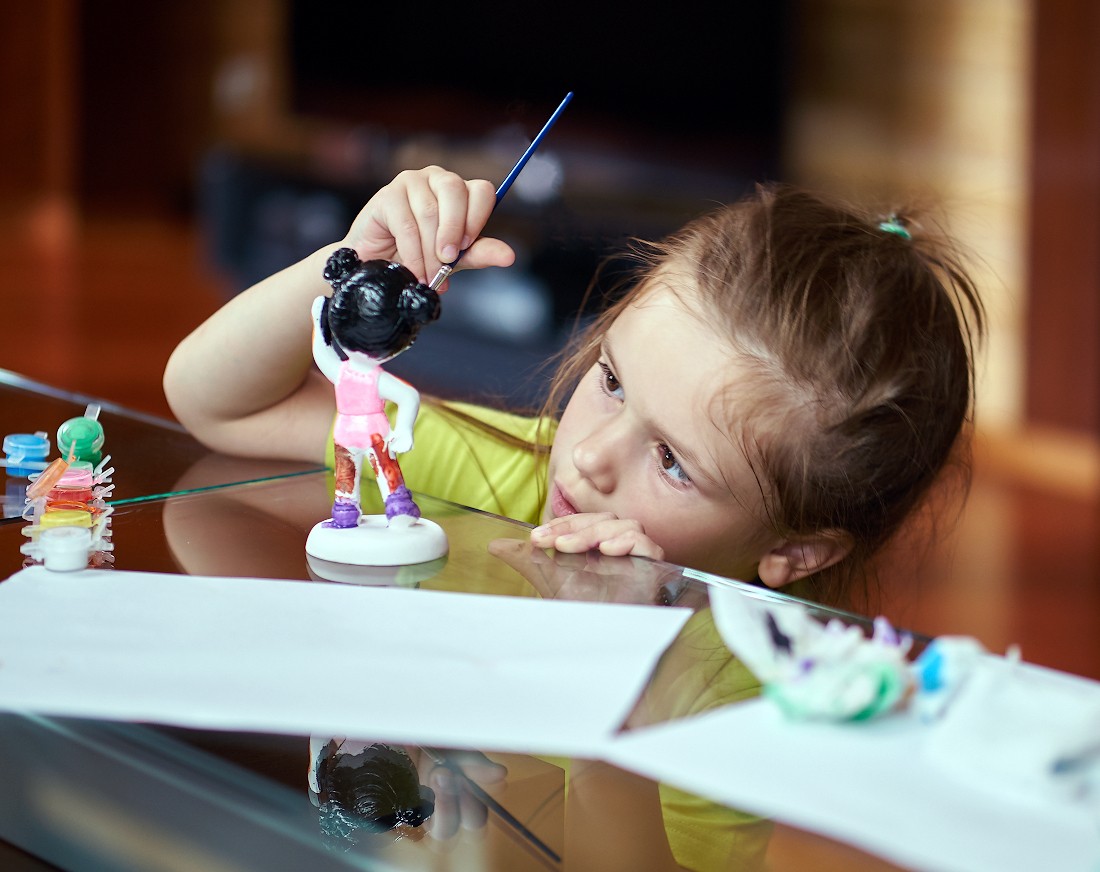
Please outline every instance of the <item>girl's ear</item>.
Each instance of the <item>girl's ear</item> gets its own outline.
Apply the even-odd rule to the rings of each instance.
[[[758,575],[762,582],[770,588],[778,588],[810,575],[835,564],[847,556],[853,548],[852,536],[842,531],[831,531],[803,539],[786,541],[766,553],[759,562]]]

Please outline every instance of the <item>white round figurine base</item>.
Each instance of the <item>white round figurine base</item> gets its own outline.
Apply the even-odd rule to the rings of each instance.
[[[326,521],[316,524],[307,537],[306,548],[307,555],[336,563],[361,566],[401,566],[429,562],[445,556],[448,552],[448,540],[442,528],[431,520],[421,518],[406,526],[389,526],[386,515],[360,515],[357,527],[339,528]]]
[[[307,553],[307,566],[312,580],[368,586],[414,587],[438,574],[446,566],[447,560],[446,556],[430,561],[412,564],[388,566],[339,563],[323,559]]]

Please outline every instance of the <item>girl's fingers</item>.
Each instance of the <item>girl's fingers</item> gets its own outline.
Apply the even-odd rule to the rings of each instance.
[[[625,556],[642,557],[657,560],[662,560],[664,556],[663,549],[641,531],[632,529],[603,540],[598,545],[600,553],[607,556]]]
[[[456,259],[460,250],[468,246],[479,233],[481,228],[470,237],[467,232],[471,202],[470,193],[470,184],[454,173],[440,172],[429,175],[427,180],[434,204],[435,211],[433,232],[430,239],[425,241],[425,255],[438,260],[439,264],[449,263]]]
[[[498,239],[479,237],[495,206],[495,193],[489,182],[482,180],[467,181],[454,173],[432,166],[421,170],[401,172],[366,204],[353,224],[346,241],[365,259],[382,258],[400,262],[426,283],[431,281],[442,264],[453,262],[465,249],[461,267],[510,266],[516,257],[510,246]]]
[[[602,521],[616,520],[615,516],[610,513],[580,513],[554,519],[531,530],[531,541],[541,547],[553,547],[555,541],[561,537],[579,533]]]
[[[435,795],[435,807],[428,824],[428,831],[436,840],[445,840],[454,836],[458,829],[461,821],[461,811],[459,801],[461,788],[453,772],[445,766],[440,765],[432,769],[427,782]]]
[[[496,238],[487,237],[476,240],[467,250],[456,270],[465,269],[478,269],[490,266],[503,267],[511,266],[515,260],[515,251],[506,243]]]
[[[608,556],[636,556],[663,560],[663,549],[647,536],[639,523],[629,519],[620,519],[606,513],[596,514],[579,514],[554,520],[533,530],[531,536],[532,544],[541,547],[551,547],[560,552],[574,554],[596,550]]]
[[[515,253],[509,245],[496,238],[479,238],[495,206],[495,191],[486,180],[463,180],[452,172],[429,176],[429,183],[435,195],[438,210],[435,249],[429,249],[425,241],[425,256],[428,261],[429,282],[441,264],[452,264],[461,254],[462,259],[456,270],[481,268],[489,266],[507,267],[514,263]],[[433,262],[429,252],[433,253],[438,262]]]
[[[364,207],[355,220],[344,242],[355,249],[362,259],[394,259],[412,254],[413,242],[419,238],[416,221],[405,190],[391,185],[378,192]],[[399,249],[404,249],[407,255],[399,255]]]
[[[477,238],[493,210],[495,196],[489,183],[481,180],[467,181],[456,174],[437,167],[429,167],[419,172],[398,176],[405,189],[409,212],[416,229],[406,224],[402,237],[398,239],[398,259],[423,281],[430,282],[442,264],[453,262],[462,250],[470,247]],[[506,254],[499,250],[503,243],[484,248],[490,263],[507,265],[514,258],[509,247]],[[466,265],[464,257],[464,266],[477,266],[477,258]]]
[[[387,185],[378,191],[363,208],[353,223],[345,242],[355,248],[364,260],[379,258],[399,261],[423,281],[430,281],[439,264],[436,252],[439,206],[429,180],[433,173],[447,174],[438,168],[433,167],[423,170],[401,172]]]
[[[488,808],[472,791],[467,785],[463,784],[459,796],[460,821],[463,829],[469,831],[477,831],[482,829],[486,826],[488,818]]]
[[[401,223],[391,228],[397,248],[396,259],[410,270],[422,281],[429,282],[438,266],[435,248],[440,208],[428,177],[423,172],[417,173],[402,173],[397,177],[402,183],[405,196],[404,208],[399,207],[396,216]]]
[[[479,179],[466,182],[468,200],[464,230],[458,248],[469,248],[472,244],[482,233],[496,205],[495,189],[488,181]]]
[[[607,522],[613,525],[609,527],[603,524],[599,524],[580,530],[560,535],[554,540],[553,547],[557,550],[567,553],[576,554],[591,550],[598,549],[603,541],[615,538],[622,535],[622,527],[620,522]]]

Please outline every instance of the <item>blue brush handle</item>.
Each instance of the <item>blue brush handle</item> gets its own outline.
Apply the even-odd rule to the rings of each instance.
[[[494,208],[499,204],[517,177],[572,99],[574,93],[570,91],[552,114],[496,191]],[[451,263],[442,265],[430,284],[431,289],[438,289],[441,285],[452,273],[455,267],[464,255],[467,249],[463,249]]]
[[[569,103],[573,96],[573,92],[569,92],[533,140],[514,167],[498,188],[496,192],[496,204],[498,205],[528,161]]]

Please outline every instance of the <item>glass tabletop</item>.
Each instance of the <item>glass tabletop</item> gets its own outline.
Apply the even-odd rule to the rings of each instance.
[[[205,478],[199,483],[184,476],[200,459],[212,456],[210,452],[175,422],[130,410],[107,401],[55,389],[6,370],[0,370],[0,435],[45,433],[50,443],[49,460],[58,456],[56,436],[59,427],[67,420],[83,416],[90,403],[101,406],[98,419],[104,430],[103,453],[111,455],[109,463],[116,471],[111,502],[117,504],[163,495],[178,487],[209,487],[319,470],[317,465],[294,462],[213,456],[219,458],[205,465]],[[5,485],[1,523],[17,520],[24,507],[26,478],[6,476],[0,471]]]
[[[291,736],[14,714],[0,715],[0,838],[46,863],[65,868],[148,869],[168,852],[186,868],[281,869],[598,869],[615,857],[621,868],[678,868],[677,863],[703,869],[803,868],[808,856],[790,850],[792,830],[595,759],[568,759],[487,748],[402,746],[360,737]],[[526,525],[421,495],[420,510],[446,530],[451,552],[438,562],[393,570],[359,569],[309,558],[303,545],[310,530],[331,507],[332,481],[328,471],[227,458],[208,452],[172,425],[104,407],[105,430],[120,459],[116,479],[123,494],[111,518],[114,569],[201,576],[291,579],[322,584],[398,586],[427,591],[689,608],[692,616],[660,658],[622,730],[683,718],[755,696],[760,688],[722,642],[708,604],[713,587],[748,589],[755,596],[790,601],[773,592],[643,559],[551,554],[529,547]],[[65,414],[82,414],[84,402],[6,383],[1,389],[18,397],[22,411],[4,408],[3,424],[18,417],[22,430],[53,427]],[[0,579],[32,561],[20,553],[23,525],[14,520],[0,527]],[[827,843],[852,869],[887,869],[891,865],[850,848]],[[819,616],[871,628],[864,618],[805,604]],[[410,674],[394,681],[421,681]],[[138,447],[149,440],[161,449]]]
[[[726,859],[707,868],[749,868],[767,852],[771,824],[656,783],[597,760],[565,760],[476,748],[398,748],[394,759],[406,766],[414,809],[420,785],[435,784],[435,812],[413,838],[341,806],[317,779],[355,775],[388,747],[365,737],[340,745],[313,738],[9,715],[0,720],[1,836],[55,863],[106,856],[110,868],[143,868],[143,862],[127,834],[150,831],[243,868],[427,868],[542,869],[611,851],[626,852],[653,824],[662,802],[711,827]],[[114,516],[115,569],[232,577],[266,577],[349,584],[390,584],[421,589],[552,599],[687,606],[696,613],[662,657],[626,728],[679,718],[755,695],[755,683],[722,645],[709,618],[708,588],[739,583],[700,576],[675,566],[630,558],[551,557],[528,546],[525,525],[427,497],[420,497],[422,512],[445,528],[453,549],[443,561],[388,573],[324,564],[306,556],[304,538],[331,503],[331,480],[325,472],[198,491],[120,506]],[[0,527],[0,573],[5,577],[20,568],[18,526]],[[565,826],[594,812],[572,807],[588,797],[613,809],[614,825]],[[72,826],[71,815],[83,819],[91,809],[110,817],[112,838],[93,837]],[[461,780],[451,810],[431,774],[442,762]],[[184,478],[201,480],[216,458],[202,456]],[[211,840],[209,833],[236,832],[232,838]]]

